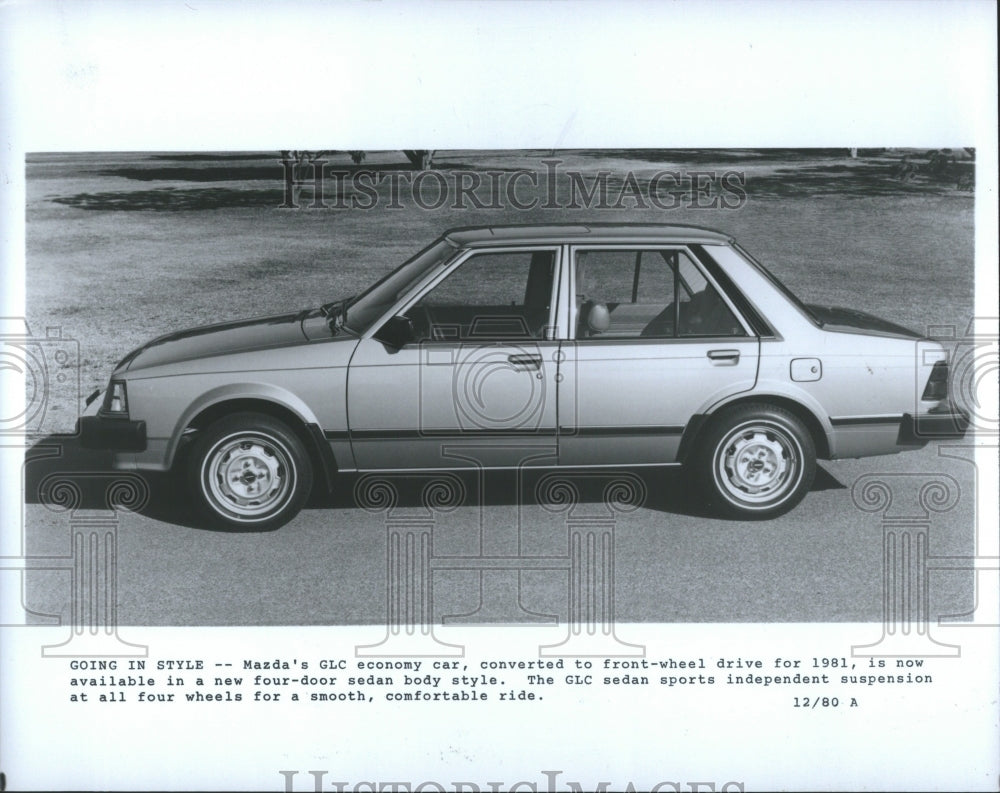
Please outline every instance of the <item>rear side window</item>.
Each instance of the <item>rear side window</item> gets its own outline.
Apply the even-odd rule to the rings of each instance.
[[[603,249],[577,251],[575,263],[577,322],[576,339],[618,338],[640,338],[729,337],[747,335],[742,325],[694,261],[685,251],[672,249]]]

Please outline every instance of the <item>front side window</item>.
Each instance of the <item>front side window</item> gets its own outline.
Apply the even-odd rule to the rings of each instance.
[[[477,341],[516,339],[544,339],[550,322],[555,262],[555,250],[477,253],[473,255],[405,312],[412,321],[417,340],[452,341]]]
[[[577,320],[576,335],[577,339],[600,338],[673,338],[715,336],[746,336],[745,330],[717,291],[686,252],[674,249],[618,250],[586,250],[577,252],[575,264]]]
[[[352,299],[346,306],[345,326],[356,333],[361,333],[395,304],[432,269],[448,261],[456,252],[456,247],[444,239],[440,239],[385,276],[360,295]]]

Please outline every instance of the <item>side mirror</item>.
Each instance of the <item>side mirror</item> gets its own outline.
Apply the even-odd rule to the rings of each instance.
[[[374,336],[378,340],[394,350],[398,350],[415,339],[415,333],[413,323],[409,317],[402,315],[396,315],[387,321]]]

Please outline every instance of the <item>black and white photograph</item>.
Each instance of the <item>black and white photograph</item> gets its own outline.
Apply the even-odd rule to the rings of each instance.
[[[8,789],[491,790],[997,790],[998,682],[996,81],[994,7],[985,3],[632,5],[569,3],[262,4],[248,21],[233,3],[54,3],[4,8],[9,118],[4,207],[2,612],[0,772]],[[184,40],[199,57],[154,65]],[[61,91],[63,114],[38,101],[38,87]],[[572,32],[570,65],[551,49]],[[692,74],[694,55],[715,59],[705,76]],[[766,24],[781,19],[799,42]]]
[[[614,618],[627,622],[861,622],[882,620],[883,576],[874,489],[932,469],[948,507],[934,529],[935,553],[953,558],[973,554],[973,466],[938,451],[969,431],[968,371],[951,376],[948,358],[973,321],[974,150],[845,149],[280,152],[32,155],[27,159],[27,326],[44,327],[52,315],[75,319],[65,338],[41,343],[77,366],[84,405],[80,417],[50,389],[41,426],[71,417],[78,436],[46,435],[28,451],[25,472],[27,552],[57,556],[72,510],[107,509],[108,487],[118,487],[132,527],[116,537],[116,620],[122,625],[230,625],[365,624],[385,621],[386,525],[414,526],[411,541],[428,544],[427,618],[434,624],[464,615],[474,622],[566,621],[571,528],[606,519],[613,527],[617,577]],[[29,611],[70,621],[75,598],[63,573],[49,569],[26,575]],[[952,571],[923,596],[934,613],[965,614],[973,609],[973,569]],[[338,582],[320,591],[304,584],[326,575]],[[726,554],[733,541],[753,552]],[[719,576],[736,584],[719,593]]]

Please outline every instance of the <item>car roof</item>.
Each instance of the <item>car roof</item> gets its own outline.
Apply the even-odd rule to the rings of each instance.
[[[443,234],[444,238],[458,246],[472,246],[489,243],[513,244],[522,243],[555,242],[563,243],[620,242],[717,243],[729,243],[733,241],[731,236],[715,230],[692,225],[641,223],[582,223],[578,224],[535,224],[501,225],[451,228]]]

